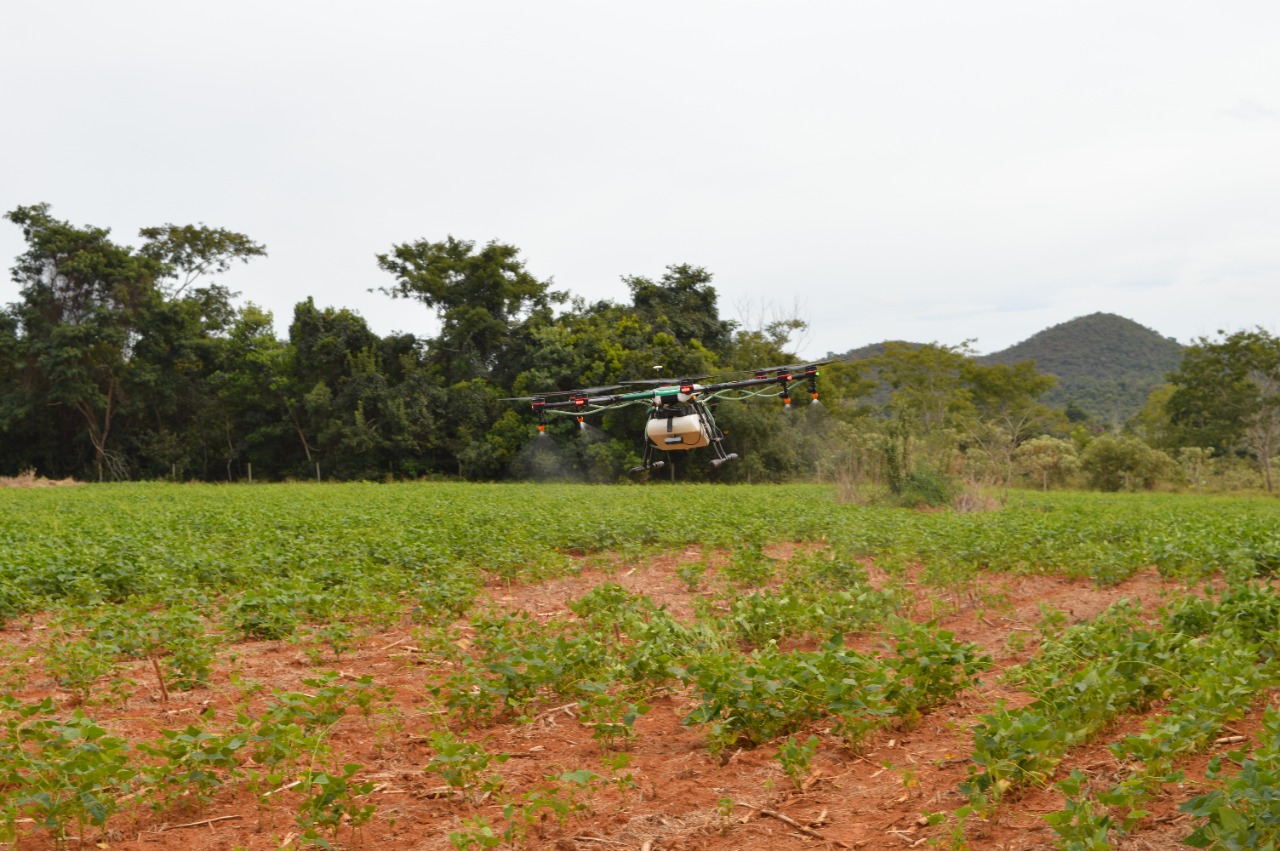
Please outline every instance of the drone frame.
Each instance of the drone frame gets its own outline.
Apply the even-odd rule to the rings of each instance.
[[[675,381],[660,379],[629,381],[606,387],[551,392],[512,398],[505,401],[529,401],[538,419],[538,433],[545,433],[547,413],[572,414],[581,424],[587,416],[609,409],[644,403],[649,407],[648,424],[661,417],[668,420],[667,432],[671,434],[675,417],[695,417],[700,438],[690,445],[681,437],[673,435],[659,445],[647,426],[641,465],[631,468],[631,474],[665,467],[665,461],[655,458],[655,451],[685,450],[709,446],[714,456],[709,465],[714,469],[739,457],[736,453],[727,452],[723,446],[724,434],[716,423],[709,406],[711,400],[721,398],[728,400],[762,396],[781,396],[786,410],[792,409],[790,389],[793,382],[806,381],[813,404],[818,400],[817,379],[820,367],[831,361],[789,365],[745,371],[753,377],[702,385],[694,377]],[[614,390],[623,385],[656,385],[652,389],[606,394],[600,391]],[[748,392],[738,396],[724,396],[732,391],[746,391],[775,384],[779,389],[777,393]],[[687,413],[677,414],[676,409],[688,409]]]

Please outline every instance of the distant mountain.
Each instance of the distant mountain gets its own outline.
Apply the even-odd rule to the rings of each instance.
[[[1166,374],[1179,368],[1184,347],[1175,340],[1121,316],[1101,312],[1076,318],[1044,330],[1017,344],[1001,351],[978,357],[978,361],[985,364],[1008,364],[1034,359],[1040,371],[1058,377],[1057,385],[1043,399],[1048,404],[1065,409],[1071,402],[1098,421],[1120,423],[1142,409],[1151,390],[1165,381]],[[885,343],[875,343],[851,350],[837,357],[856,359],[872,358],[883,354]]]
[[[827,358],[843,360],[863,360],[883,355],[887,344],[892,342],[914,348],[916,348],[923,344],[898,340],[896,341],[886,341],[867,345],[839,354],[828,352]]]
[[[980,362],[990,364],[1011,364],[1019,361],[1035,360],[1040,371],[1058,377],[1058,384],[1043,400],[1049,404],[1063,408],[1072,402],[1099,421],[1120,422],[1142,409],[1151,390],[1165,381],[1166,373],[1178,369],[1184,348],[1181,344],[1131,320],[1114,314],[1094,313],[1048,328],[1009,348],[979,358]]]

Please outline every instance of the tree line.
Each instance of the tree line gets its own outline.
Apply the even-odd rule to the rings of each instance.
[[[528,411],[504,398],[641,378],[713,374],[793,362],[790,346],[805,323],[791,317],[748,327],[721,317],[711,273],[701,267],[674,263],[656,277],[624,276],[630,298],[626,303],[574,299],[528,272],[516,246],[447,238],[398,244],[376,257],[387,297],[420,302],[439,316],[438,335],[375,334],[358,313],[305,300],[296,305],[286,338],[276,337],[273,316],[219,282],[236,266],[266,255],[266,247],[241,233],[207,226],[167,224],[140,230],[137,245],[122,244],[105,228],[73,225],[41,204],[15,208],[5,218],[21,229],[26,247],[11,270],[20,298],[0,311],[0,475],[33,469],[48,477],[93,480],[395,479],[444,476],[484,480],[537,477],[616,481],[640,458],[645,412],[640,408],[610,410],[586,429],[567,417],[553,419],[541,441]],[[1123,435],[1106,434],[1040,401],[1054,383],[1030,362],[982,366],[965,346],[888,344],[878,357],[822,367],[821,403],[785,410],[776,398],[720,404],[715,415],[742,460],[713,474],[717,481],[765,481],[817,477],[880,486],[906,500],[943,498],[959,481],[1052,486],[1083,476],[1104,489],[1153,486],[1192,464],[1202,472],[1222,463],[1254,465],[1270,488],[1277,416],[1278,342],[1261,330],[1199,342]],[[681,480],[713,478],[694,452],[677,460]]]

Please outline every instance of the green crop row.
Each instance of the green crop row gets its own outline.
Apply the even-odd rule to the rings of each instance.
[[[1175,756],[1200,746],[1229,718],[1238,714],[1258,691],[1276,682],[1280,669],[1274,660],[1280,648],[1280,597],[1268,586],[1246,585],[1225,594],[1219,602],[1191,597],[1170,608],[1158,628],[1147,627],[1134,606],[1120,602],[1092,621],[1071,628],[1045,643],[1035,660],[1009,673],[1036,698],[1028,707],[985,714],[975,729],[974,763],[983,769],[966,782],[966,791],[974,798],[997,799],[1016,785],[1049,780],[1067,750],[1090,739],[1120,714],[1142,710],[1154,703],[1177,695],[1164,718],[1112,748],[1118,758],[1144,761],[1150,770],[1138,784],[1170,767]]]
[[[129,801],[136,800],[162,812],[202,805],[224,784],[239,783],[255,791],[263,804],[290,779],[302,795],[294,817],[302,840],[327,846],[345,824],[354,832],[371,817],[376,807],[367,800],[374,784],[355,779],[361,765],[336,763],[327,740],[330,730],[353,710],[367,716],[381,694],[367,677],[345,685],[334,672],[303,681],[309,692],[278,692],[270,696],[262,712],[252,717],[242,712],[229,729],[217,731],[196,723],[180,729],[162,729],[154,741],[132,743],[113,735],[79,709],[62,718],[50,698],[27,704],[9,695],[0,696],[0,841],[16,842],[20,822],[30,820],[62,847],[72,826],[83,838],[88,825],[101,827]]]
[[[1270,587],[1246,586],[1227,592],[1219,601],[1203,598],[1187,598],[1171,608],[1164,620],[1164,631],[1182,641],[1170,669],[1183,672],[1164,711],[1147,722],[1140,731],[1111,744],[1109,750],[1128,770],[1121,780],[1091,795],[1083,775],[1076,771],[1059,786],[1068,798],[1062,811],[1046,816],[1060,837],[1060,845],[1070,851],[1088,851],[1111,847],[1112,834],[1128,832],[1148,814],[1148,801],[1166,785],[1183,780],[1183,772],[1175,770],[1176,760],[1210,746],[1230,722],[1240,719],[1264,689],[1280,686],[1280,597]]]
[[[1229,752],[1225,758],[1240,765],[1238,773],[1232,778],[1223,778],[1223,757],[1216,757],[1210,761],[1205,777],[1211,781],[1225,780],[1224,787],[1193,798],[1180,808],[1202,822],[1185,841],[1192,847],[1240,851],[1251,849],[1274,851],[1280,847],[1280,711],[1270,708],[1266,711],[1259,746],[1250,754],[1240,751]]]
[[[0,492],[0,619],[62,603],[82,605],[140,599],[161,602],[230,598],[241,612],[244,631],[274,634],[290,628],[289,620],[333,608],[374,610],[400,595],[422,597],[426,609],[464,605],[467,585],[481,575],[531,580],[573,568],[573,554],[609,552],[628,556],[689,545],[740,550],[777,540],[826,541],[843,555],[925,563],[933,571],[1054,571],[1114,583],[1151,564],[1168,573],[1193,576],[1226,571],[1240,576],[1268,572],[1280,565],[1280,507],[1275,502],[1180,496],[1017,495],[1004,510],[963,515],[836,504],[831,489],[819,486],[737,487],[631,487],[425,484],[391,485],[190,486],[131,484],[48,491]],[[734,566],[749,582],[753,564],[746,557]],[[463,579],[456,589],[430,585],[453,575]]]

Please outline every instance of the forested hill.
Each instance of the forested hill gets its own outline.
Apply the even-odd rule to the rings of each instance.
[[[1165,382],[1166,373],[1178,369],[1184,347],[1176,341],[1122,316],[1100,312],[1076,318],[1044,330],[1007,349],[977,358],[984,365],[1007,364],[1034,359],[1040,372],[1054,375],[1059,382],[1042,400],[1054,407],[1065,408],[1072,403],[1098,422],[1122,422],[1143,408],[1150,390]],[[835,357],[857,360],[875,358],[884,354],[886,343],[881,342],[853,349]],[[922,344],[898,341],[914,348]],[[887,399],[887,388],[880,390]]]
[[[1142,408],[1151,389],[1165,381],[1166,373],[1177,369],[1184,351],[1181,344],[1129,319],[1113,314],[1100,312],[1076,318],[1044,330],[1010,348],[978,358],[984,364],[1010,364],[1026,360],[1035,360],[1040,371],[1057,376],[1058,384],[1043,400],[1050,404],[1064,407],[1072,402],[1098,420],[1108,422],[1124,420]]]

